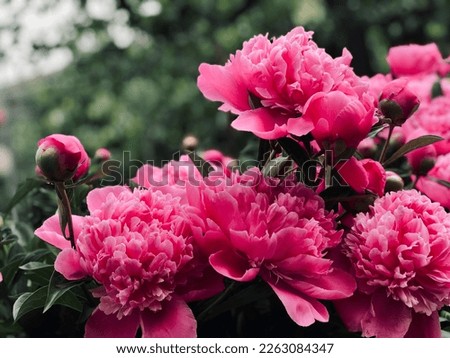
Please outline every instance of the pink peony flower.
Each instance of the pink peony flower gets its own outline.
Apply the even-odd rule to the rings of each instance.
[[[311,96],[319,92],[340,91],[358,98],[367,90],[367,83],[356,76],[349,65],[352,57],[345,48],[342,57],[334,59],[329,55],[312,40],[312,32],[307,32],[301,27],[297,27],[285,35],[270,41],[266,36],[258,35],[243,44],[242,50],[237,51],[224,66],[205,64],[200,65],[199,70],[198,87],[205,97],[211,100],[222,102],[221,110],[228,111],[238,115],[231,125],[237,130],[250,131],[260,138],[274,139],[293,134],[301,136],[308,133],[313,129],[313,125],[302,118],[303,107]]]
[[[322,148],[325,143],[333,143],[340,139],[342,139],[348,147],[356,148],[361,141],[367,136],[372,126],[377,121],[374,115],[374,110],[373,103],[370,97],[365,97],[365,101],[361,101],[356,97],[347,95],[341,92],[335,91],[327,93],[322,92],[316,94],[311,97],[305,106],[303,117],[314,125],[311,133]]]
[[[139,168],[135,176],[132,180],[139,185],[148,189],[161,191],[165,193],[170,193],[176,197],[185,198],[186,189],[185,188],[187,182],[197,187],[203,180],[201,173],[197,169],[194,164],[187,155],[182,155],[179,161],[172,160],[161,168],[154,166],[150,164],[146,164]]]
[[[444,208],[450,209],[450,189],[437,182],[436,180],[442,180],[450,182],[450,153],[438,157],[432,169],[428,172],[427,176],[423,176],[418,179],[416,186],[422,193],[426,195],[432,200],[441,204]]]
[[[1,271],[0,274],[0,283],[3,282],[3,277]]]
[[[38,141],[38,149],[36,155],[36,173],[43,176],[52,181],[65,181],[71,179],[75,182],[82,177],[88,172],[90,165],[90,160],[82,144],[77,137],[60,134],[52,134]]]
[[[358,289],[353,297],[335,302],[338,312],[350,331],[362,331],[364,336],[388,337],[439,337],[441,333],[437,310],[450,303],[450,216],[438,203],[433,203],[425,196],[414,190],[407,190],[390,193],[376,200],[369,213],[361,213],[356,216],[354,225],[344,241],[343,249],[350,262],[350,269],[357,279]]]
[[[403,134],[408,140],[417,137],[417,133],[429,134],[441,136],[444,140],[432,144],[431,147],[435,149],[437,155],[443,155],[450,152],[450,96],[441,96],[433,99],[430,103],[420,107],[417,111],[402,127]]]
[[[403,45],[390,48],[387,57],[387,61],[391,69],[392,74],[396,77],[406,76],[421,75],[433,73],[439,73],[445,77],[447,66],[435,42],[425,45],[412,44],[408,45]]]
[[[408,79],[403,78],[397,79],[387,84],[383,89],[380,98],[379,108],[383,115],[391,120],[393,124],[400,126],[417,110],[420,102],[416,94],[407,87],[408,83]]]
[[[159,191],[137,190],[131,191],[125,187],[106,187],[92,191],[88,194],[87,201],[90,215],[85,217],[74,216],[74,225],[76,249],[72,249],[61,233],[56,215],[47,220],[35,233],[38,237],[62,250],[55,261],[55,269],[69,280],[76,280],[87,276],[93,278],[100,285],[92,294],[101,301],[86,323],[85,337],[135,337],[138,328],[141,327],[143,337],[194,337],[196,333],[196,321],[186,302],[207,298],[219,292],[223,287],[219,277],[200,256],[193,245],[192,234],[182,208],[178,199]]]
[[[335,215],[324,210],[324,201],[310,189],[300,184],[294,185],[289,180],[281,183],[273,179],[263,177],[259,170],[253,169],[231,183],[219,186],[188,187],[189,203],[194,207],[191,219],[196,242],[204,253],[209,256],[209,262],[216,271],[224,276],[237,281],[250,281],[259,276],[270,285],[285,307],[288,314],[300,326],[309,326],[317,320],[324,322],[329,318],[326,308],[318,299],[336,299],[350,296],[355,288],[353,278],[339,269],[334,268],[332,260],[326,258],[327,251],[340,242],[342,233],[336,230]]]

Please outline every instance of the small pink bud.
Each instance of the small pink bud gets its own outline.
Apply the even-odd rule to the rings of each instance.
[[[111,157],[111,153],[108,149],[104,148],[101,148],[97,149],[94,155],[94,157],[93,159],[98,162],[104,162],[110,159]]]
[[[390,119],[394,125],[401,126],[417,109],[420,103],[417,95],[407,88],[407,79],[401,78],[388,83],[384,88],[380,97],[379,108],[385,117]]]
[[[36,153],[36,173],[45,177],[50,181],[59,182],[65,181],[71,179],[75,181],[82,177],[88,172],[90,164],[90,160],[84,148],[79,140],[73,136],[58,134],[54,134],[41,139],[38,143],[38,149]]]

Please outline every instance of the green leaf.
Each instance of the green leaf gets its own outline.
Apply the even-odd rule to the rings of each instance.
[[[28,292],[21,295],[15,302],[13,306],[12,315],[13,313],[13,319],[16,321],[26,314],[36,309],[43,307],[45,303],[47,295],[47,287],[42,287],[37,290],[33,292]]]
[[[277,140],[278,142],[289,156],[295,161],[300,168],[302,168],[303,164],[309,160],[310,159],[308,153],[295,141],[289,138],[281,138]]]
[[[264,167],[262,169],[262,174],[265,176],[274,177],[278,177],[284,175],[285,172],[291,168],[293,163],[292,160],[287,157],[277,157],[265,163]]]
[[[385,167],[394,162],[408,153],[416,149],[435,143],[439,141],[443,140],[443,138],[435,135],[425,135],[412,140],[405,144],[401,147],[388,159],[383,163],[382,163]]]
[[[199,156],[194,152],[189,152],[188,155],[200,173],[201,173],[202,177],[207,177],[211,171],[212,172],[214,170],[212,166],[206,161],[201,157]]]
[[[10,200],[5,209],[4,212],[5,215],[8,215],[15,206],[19,203],[33,190],[40,187],[42,185],[42,181],[38,179],[30,178],[29,178],[25,180],[27,181],[21,183],[18,187],[16,192],[11,200]]]
[[[225,301],[214,306],[205,316],[205,320],[211,319],[223,313],[249,304],[271,296],[273,292],[268,285],[262,282],[258,282],[250,285],[244,288],[235,294],[230,297]]]
[[[64,277],[55,271],[54,271],[52,275],[49,283],[47,292],[47,296],[44,307],[44,313],[50,309],[55,303],[63,304],[81,312],[82,308],[82,305],[80,301],[76,299],[76,296],[70,291],[74,288],[83,284],[83,281],[71,281],[67,282]]]
[[[71,308],[79,312],[83,311],[83,305],[74,293],[70,291],[74,286],[64,289],[62,293],[58,292],[54,293],[48,299],[48,286],[44,286],[33,292],[28,292],[21,295],[14,303],[12,312],[13,314],[13,319],[16,321],[28,313],[36,309],[44,308],[43,313],[45,313],[51,307],[56,304]]]
[[[271,151],[270,140],[260,139],[259,141],[258,152],[257,160],[258,160],[260,168],[264,166],[268,159]]]
[[[433,99],[437,97],[443,96],[444,94],[442,87],[441,82],[442,81],[438,80],[433,84],[431,92],[431,96]]]
[[[21,269],[27,271],[40,270],[46,268],[53,268],[53,265],[40,262],[32,261],[18,267]]]
[[[82,313],[83,308],[83,304],[71,290],[77,286],[71,286],[63,289],[58,289],[52,290],[48,293],[46,301],[44,306],[43,313],[47,312],[53,305],[57,304],[65,306]],[[77,285],[78,286],[82,284],[80,281]]]
[[[368,135],[368,137],[373,138],[379,133],[389,127],[385,124],[381,124],[383,125],[377,125],[373,126],[371,130]]]

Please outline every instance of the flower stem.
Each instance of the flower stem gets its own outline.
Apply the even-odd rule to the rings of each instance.
[[[385,158],[388,146],[393,132],[394,126],[392,125],[389,126],[388,136],[384,144],[382,151],[380,155],[379,162],[382,163],[383,163]]]
[[[197,320],[197,321],[201,321],[205,319],[208,315],[210,310],[217,304],[223,300],[236,286],[236,281],[234,281],[214,300],[198,315]]]
[[[55,186],[62,209],[63,213],[60,213],[60,224],[63,236],[70,241],[72,249],[75,249],[74,231],[73,229],[72,214],[71,207],[64,182],[55,182]],[[66,235],[66,224],[69,232],[68,238]]]

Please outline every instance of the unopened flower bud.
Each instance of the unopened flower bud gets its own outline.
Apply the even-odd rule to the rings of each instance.
[[[400,126],[417,110],[420,102],[417,96],[412,91],[407,88],[407,79],[401,78],[388,83],[384,88],[380,97],[379,108],[383,115],[390,120],[393,125]]]
[[[434,166],[436,162],[435,158],[427,157],[425,157],[420,163],[417,174],[422,175],[426,175]]]
[[[403,189],[404,187],[404,182],[402,178],[396,173],[391,171],[386,171],[386,176],[385,193],[387,193],[393,191],[398,191]]]
[[[38,142],[38,149],[36,153],[36,172],[51,181],[58,182],[62,182],[71,179],[75,181],[84,176],[89,169],[90,164],[90,160],[80,141],[76,137],[59,134],[55,134],[44,138]]]
[[[183,149],[190,152],[190,151],[194,151],[198,146],[199,143],[198,138],[192,135],[188,135],[183,139],[182,144]]]
[[[111,157],[111,153],[108,149],[104,148],[100,148],[96,150],[93,160],[99,163],[104,162],[110,159]]]

